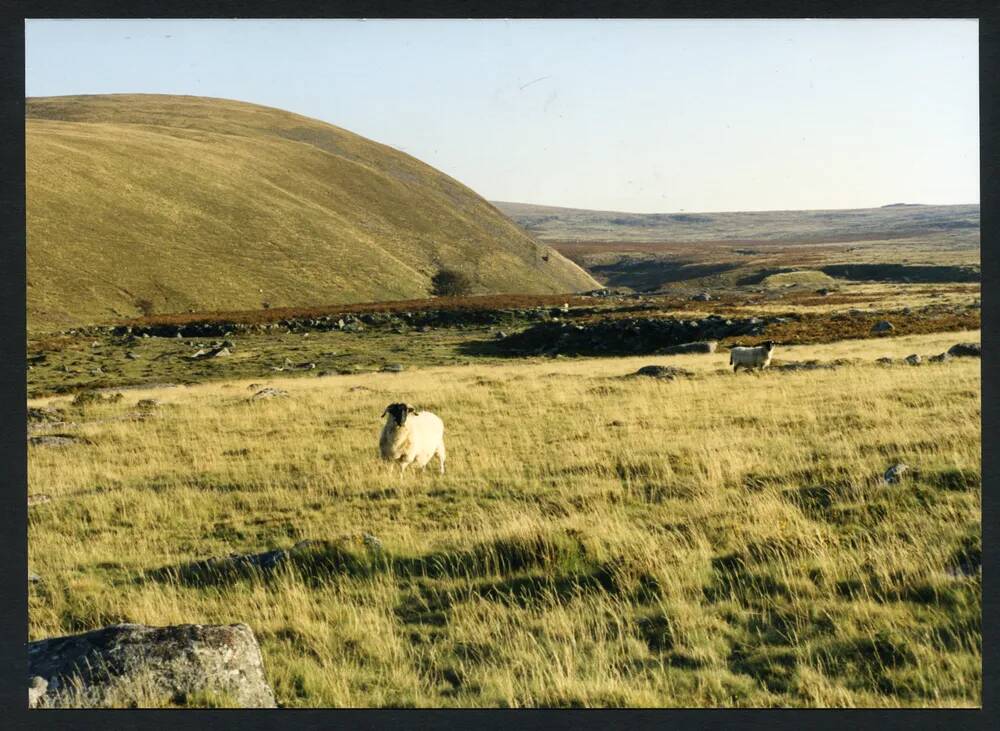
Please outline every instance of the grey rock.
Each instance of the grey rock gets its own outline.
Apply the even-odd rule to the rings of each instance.
[[[875,363],[883,365],[891,365],[894,363],[894,359],[891,357],[885,356],[887,357],[881,357],[877,359]]]
[[[133,351],[127,351],[125,354],[125,358],[131,360],[137,360],[141,358],[138,354]]]
[[[404,365],[396,363],[398,364],[388,364],[384,365],[381,369],[382,372],[388,372],[397,373],[405,371]]]
[[[797,361],[785,361],[772,363],[770,370],[781,372],[811,370],[830,370],[850,363],[842,359],[826,362],[821,362],[817,360]]]
[[[48,681],[40,676],[34,676],[29,680],[28,697],[28,704],[29,708],[35,708],[42,697],[45,693],[48,687]]]
[[[946,352],[941,353],[930,357],[928,359],[929,362],[947,362],[953,359],[953,356]]]
[[[35,446],[40,446],[63,447],[79,443],[83,441],[81,438],[70,435],[63,435],[37,435],[28,437],[28,444]]]
[[[670,346],[661,349],[659,353],[666,354],[706,353],[712,353],[716,352],[718,341],[701,341]]]
[[[32,495],[28,495],[27,500],[28,506],[31,506],[41,504],[48,502],[52,499],[50,495],[41,493],[39,493]]]
[[[920,354],[910,354],[903,360],[909,365],[919,365],[922,361]]]
[[[253,401],[274,398],[284,397],[288,395],[287,391],[270,387],[262,389],[254,394],[249,400]]]
[[[671,366],[655,365],[649,365],[641,368],[630,376],[642,376],[651,377],[659,379],[672,380],[678,377],[690,377],[695,374],[687,370]]]
[[[713,299],[710,294],[706,292],[702,292],[692,296],[690,299],[693,301],[709,301]]]
[[[380,540],[375,536],[366,532],[363,536],[363,542],[367,549],[373,553],[379,554],[383,552],[383,546]]]
[[[55,409],[48,407],[34,408],[36,407],[28,407],[27,416],[29,422],[58,422],[63,420],[63,416],[61,412]]]
[[[222,357],[230,355],[229,345],[221,345],[209,348],[201,348],[194,353],[185,357],[191,360],[200,360],[217,357]]]
[[[981,344],[977,343],[960,343],[954,345],[947,351],[950,356],[957,357],[981,357]]]
[[[272,708],[276,705],[273,692],[266,682],[260,650],[252,631],[247,625],[184,625],[152,627],[135,624],[117,624],[82,634],[46,639],[28,643],[28,676],[42,678],[46,684],[28,681],[38,691],[36,701],[40,707],[103,707],[147,702],[176,703],[191,695],[208,693],[224,699],[236,707],[253,708],[259,707]]]
[[[902,479],[902,475],[909,471],[909,466],[903,463],[896,463],[888,468],[885,472],[883,476],[884,481],[888,484],[896,484]]]
[[[878,333],[891,332],[895,329],[893,325],[887,321],[883,320],[878,322],[872,327],[871,331],[874,333]]]
[[[817,295],[818,294],[825,297],[825,296],[829,296],[831,292],[829,289],[825,288],[821,288],[816,291]]]

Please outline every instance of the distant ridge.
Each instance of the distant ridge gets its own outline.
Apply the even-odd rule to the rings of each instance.
[[[932,205],[897,203],[876,208],[797,211],[641,213],[589,210],[496,201],[494,205],[529,232],[541,240],[554,242],[577,241],[612,241],[635,242],[665,241],[682,242],[713,241],[817,241],[863,239],[879,236],[890,238],[961,229],[978,229],[980,225],[980,204],[936,206]]]

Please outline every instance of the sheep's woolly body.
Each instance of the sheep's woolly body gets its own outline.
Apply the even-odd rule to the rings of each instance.
[[[412,463],[423,469],[433,456],[437,456],[441,473],[443,473],[446,455],[443,437],[444,427],[442,420],[436,415],[428,411],[410,414],[402,425],[397,424],[392,414],[388,415],[380,437],[380,451],[382,459],[399,463],[404,471]]]
[[[734,347],[730,349],[730,363],[734,368],[734,373],[741,367],[746,369],[767,368],[770,364],[774,350],[773,345],[770,348],[765,345],[753,347]]]

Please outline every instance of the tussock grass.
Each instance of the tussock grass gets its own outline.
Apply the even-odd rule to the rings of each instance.
[[[72,428],[91,442],[29,449],[29,492],[52,496],[29,510],[29,568],[43,579],[30,585],[30,639],[92,629],[110,623],[247,622],[260,640],[268,677],[285,706],[975,706],[981,704],[980,362],[970,359],[911,367],[877,368],[874,357],[936,352],[979,334],[965,332],[784,348],[787,359],[863,358],[865,362],[831,371],[731,375],[724,355],[535,361],[312,379],[269,379],[287,398],[247,403],[247,380],[126,392],[122,401],[85,404]],[[377,461],[377,437],[385,404],[401,399],[435,411],[446,421],[448,474],[396,474]],[[315,541],[275,570],[189,577],[163,570],[209,557],[290,547],[305,538]],[[620,378],[653,361],[694,370],[694,378],[670,382]],[[914,468],[897,486],[880,483],[881,473],[896,460]],[[151,397],[163,402],[143,420],[117,420]],[[31,402],[69,408],[69,396]]]

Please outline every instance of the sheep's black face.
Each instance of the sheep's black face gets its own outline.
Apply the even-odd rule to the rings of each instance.
[[[405,422],[408,414],[415,412],[414,408],[406,404],[402,403],[393,403],[388,406],[383,413],[383,416],[389,414],[398,426],[402,426]]]
[[[769,352],[773,351],[775,344],[773,341],[769,340],[765,341],[763,345],[764,345],[767,352]]]

